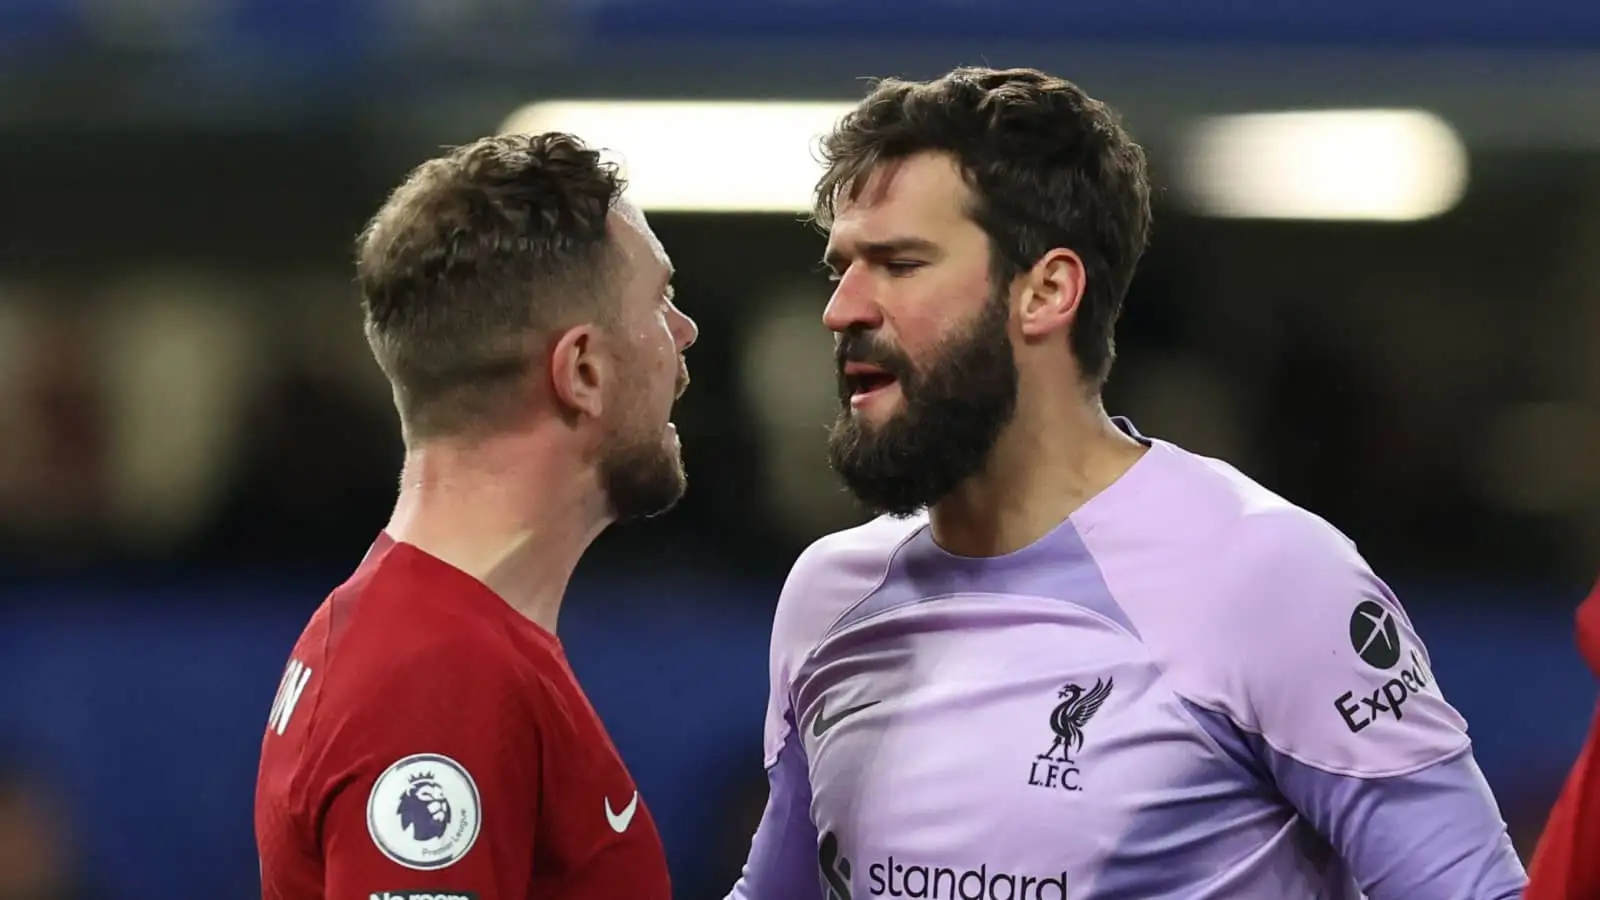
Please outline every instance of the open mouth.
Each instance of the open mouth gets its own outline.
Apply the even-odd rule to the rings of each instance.
[[[843,369],[845,384],[850,393],[850,400],[852,407],[859,407],[896,384],[897,380],[893,374],[880,367],[865,363],[853,363],[846,363]]]

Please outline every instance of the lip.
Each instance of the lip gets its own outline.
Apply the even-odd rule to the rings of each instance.
[[[846,361],[841,364],[839,371],[841,379],[859,385],[871,385],[854,391],[849,396],[849,404],[852,409],[859,410],[871,404],[883,396],[892,388],[899,384],[899,379],[893,372],[882,366],[863,361]]]
[[[852,409],[861,410],[882,397],[892,390],[897,389],[899,384],[898,380],[890,380],[868,390],[855,392],[850,395],[849,401]]]
[[[859,362],[846,362],[842,368],[843,374],[848,377],[875,376],[890,376],[889,372],[883,368],[869,363]]]

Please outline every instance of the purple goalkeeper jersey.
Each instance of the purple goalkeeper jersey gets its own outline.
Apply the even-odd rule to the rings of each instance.
[[[1491,792],[1474,761],[1463,719],[1442,695],[1423,646],[1399,602],[1339,531],[1221,463],[1142,436],[1150,449],[1125,475],[1034,544],[1003,557],[959,558],[936,546],[926,516],[879,520],[821,539],[798,558],[781,594],[773,627],[765,751],[771,796],[732,900],[862,900],[869,897],[1005,900],[1148,898],[1459,900],[1520,897],[1526,878]]]

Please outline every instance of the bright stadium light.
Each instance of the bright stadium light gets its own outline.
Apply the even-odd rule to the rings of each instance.
[[[621,162],[628,179],[630,199],[646,210],[713,212],[801,212],[810,208],[812,190],[822,170],[815,154],[817,141],[855,104],[822,102],[562,101],[531,104],[515,112],[501,126],[502,134],[558,130],[572,133]]]
[[[1189,136],[1182,155],[1183,191],[1197,212],[1218,217],[1280,219],[1411,221],[1437,216],[1455,207],[1464,193],[1467,180],[1467,152],[1457,132],[1432,112],[1413,110],[1342,110],[1232,115],[1204,120]]]

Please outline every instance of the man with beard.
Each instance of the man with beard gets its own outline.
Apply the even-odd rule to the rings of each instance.
[[[764,751],[771,792],[734,900],[850,900],[867,896],[1057,900],[1069,898],[1515,898],[1526,880],[1496,803],[1474,762],[1463,720],[1443,698],[1402,606],[1340,533],[1219,461],[1196,456],[1107,415],[1099,398],[1113,359],[1113,326],[1144,246],[1151,218],[1145,156],[1108,108],[1066,81],[1032,70],[960,69],[929,83],[883,80],[826,140],[816,214],[828,233],[826,261],[837,283],[823,320],[836,335],[841,414],[829,440],[833,466],[877,520],[819,540],[796,561],[775,610]]]
[[[359,239],[357,269],[369,344],[392,386],[407,454],[392,518],[351,578],[325,599],[295,645],[269,713],[258,778],[255,818],[265,900],[670,898],[663,848],[644,802],[568,665],[555,630],[564,591],[581,553],[610,522],[663,513],[679,499],[686,485],[670,409],[688,383],[682,355],[696,338],[695,324],[673,305],[669,259],[612,168],[573,136],[553,133],[486,138],[420,165],[390,197]]]

